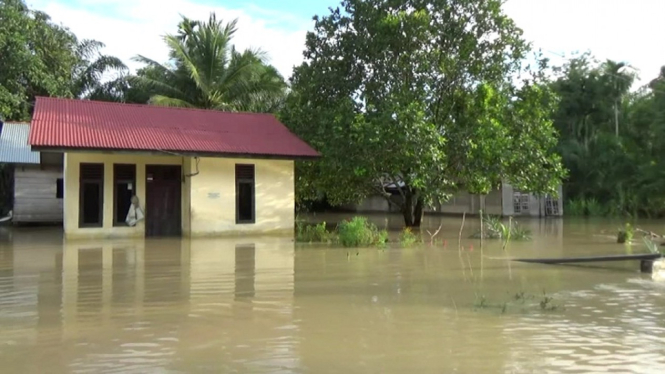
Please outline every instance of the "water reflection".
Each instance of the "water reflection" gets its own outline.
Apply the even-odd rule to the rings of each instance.
[[[564,222],[560,220],[523,221],[534,233],[534,241],[511,245],[508,255],[502,253],[498,242],[488,242],[482,262],[476,242],[464,238],[465,262],[460,263],[456,243],[459,219],[429,220],[425,224],[435,228],[443,222],[442,238],[449,244],[406,249],[394,248],[383,251],[367,249],[356,251],[312,245],[294,245],[289,238],[259,238],[172,240],[63,241],[57,230],[14,230],[0,241],[0,355],[4,372],[30,373],[263,372],[450,372],[471,373],[592,372],[607,371],[644,373],[665,371],[665,311],[665,287],[638,273],[636,264],[612,264],[598,268],[513,264],[509,278],[505,256],[544,257],[624,251],[605,236],[614,230],[614,224]],[[544,290],[566,309],[552,312],[539,307]],[[478,224],[470,219],[464,237],[470,235]],[[515,301],[515,294],[522,292],[532,297],[522,302]],[[486,300],[486,306],[478,307],[480,297]]]

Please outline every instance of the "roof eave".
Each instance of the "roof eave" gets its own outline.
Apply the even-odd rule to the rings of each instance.
[[[126,149],[93,148],[77,147],[43,146],[36,146],[34,145],[30,147],[33,151],[44,152],[54,152],[59,153],[76,152],[99,153],[105,153],[136,154],[162,156],[195,157],[228,158],[272,159],[273,160],[292,160],[296,161],[303,160],[315,160],[321,158],[321,154],[313,155],[286,155],[264,154],[232,153],[201,152],[189,151],[165,150],[148,150]]]

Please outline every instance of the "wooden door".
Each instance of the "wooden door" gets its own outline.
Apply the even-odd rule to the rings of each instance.
[[[146,210],[145,214],[146,228],[146,236],[153,237],[181,236],[181,167],[178,165],[146,165]]]

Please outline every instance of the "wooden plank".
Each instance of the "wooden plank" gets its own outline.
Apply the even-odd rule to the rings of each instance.
[[[662,257],[662,255],[660,254],[647,253],[649,254],[618,255],[599,256],[589,257],[565,258],[545,258],[523,259],[514,259],[513,261],[529,263],[554,264],[577,263],[600,262],[618,261],[639,260],[654,260]]]

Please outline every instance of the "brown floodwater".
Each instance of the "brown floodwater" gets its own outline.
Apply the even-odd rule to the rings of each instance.
[[[507,257],[548,257],[645,252],[642,243],[627,247],[613,242],[619,222],[572,220],[520,220],[532,233],[532,241],[510,243],[504,253],[499,242],[486,240],[482,253],[478,240],[465,239],[479,227],[474,218],[466,221],[460,253],[457,240],[461,219],[427,217],[424,229],[434,230],[443,223],[437,242],[404,249],[395,244],[382,249],[349,249],[320,245],[295,245],[290,238],[246,237],[233,239],[64,241],[58,230],[38,228],[0,229],[0,360],[2,373],[503,373],[665,373],[665,286],[640,273],[637,262],[595,264],[587,266],[553,266],[508,262]],[[372,216],[379,227],[399,227],[400,218]],[[665,233],[665,222],[643,222],[637,226]],[[339,221],[340,216],[315,216],[313,220]]]

